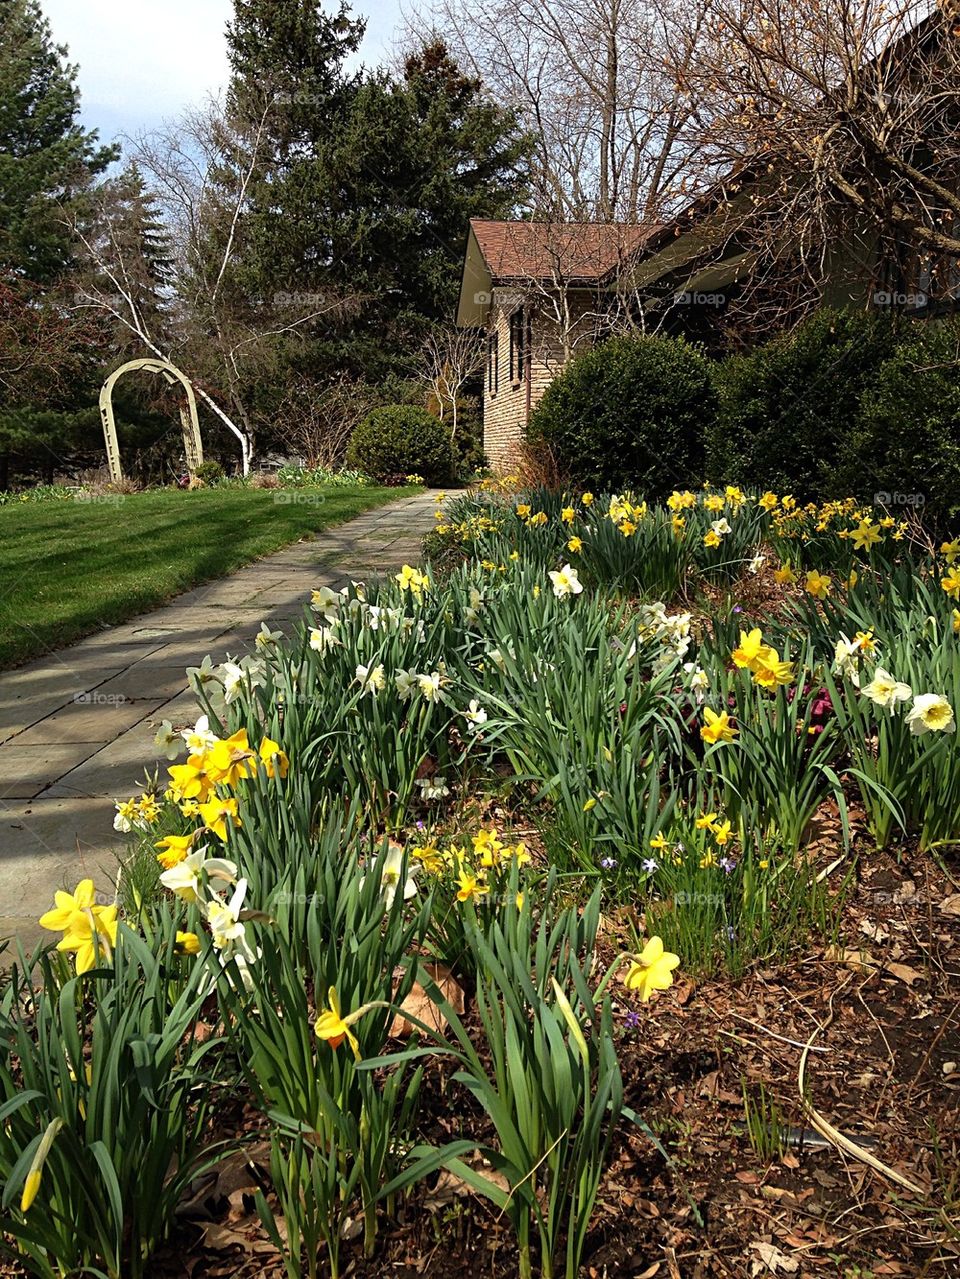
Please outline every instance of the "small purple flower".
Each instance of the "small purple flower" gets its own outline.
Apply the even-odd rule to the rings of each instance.
[[[425,828],[425,823],[421,820],[416,821],[416,827],[419,831],[423,831]]]
[[[655,873],[659,868],[659,863],[654,859],[648,858],[643,860],[641,865],[643,870],[650,874]]]
[[[741,606],[735,605],[732,610],[734,614],[741,614],[742,610]]]
[[[610,857],[601,858],[600,865],[603,870],[614,870],[618,864],[617,859]]]
[[[732,873],[738,863],[727,855],[720,859],[719,864],[726,874]]]
[[[634,1010],[630,1010],[625,1017],[624,1021],[626,1029],[633,1030],[639,1028],[641,1021],[640,1014]]]
[[[727,926],[726,930],[726,934],[728,941],[732,943],[736,938],[736,932],[733,926]]]

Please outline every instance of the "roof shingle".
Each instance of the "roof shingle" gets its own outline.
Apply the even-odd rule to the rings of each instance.
[[[470,224],[493,281],[552,280],[594,282],[602,280],[626,261],[662,225],[657,223],[638,225],[610,223],[552,223],[472,219]]]

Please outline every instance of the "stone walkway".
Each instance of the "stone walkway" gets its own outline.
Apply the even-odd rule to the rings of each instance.
[[[311,590],[324,585],[337,589],[349,582],[395,571],[405,562],[418,563],[421,536],[432,526],[436,494],[427,492],[378,508],[189,592],[145,616],[111,628],[24,667],[0,675],[0,939],[17,932],[28,944],[39,935],[36,918],[52,904],[53,891],[89,875],[105,890],[114,879],[120,837],[113,832],[114,801],[134,793],[146,770],[158,766],[152,739],[161,721],[192,722],[197,712],[184,672],[209,653],[215,662],[249,653],[262,622],[288,633],[302,616]]]

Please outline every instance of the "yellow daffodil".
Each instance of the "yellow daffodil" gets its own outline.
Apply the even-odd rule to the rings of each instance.
[[[588,491],[583,493],[581,500],[584,506],[588,507],[594,502],[594,494]]]
[[[530,516],[532,509],[528,504],[518,504],[515,509],[517,516],[525,520]]]
[[[201,946],[200,940],[197,934],[187,931],[176,931],[175,948],[179,953],[195,955],[199,953]]]
[[[778,497],[771,491],[766,491],[758,500],[758,504],[764,511],[769,512],[775,509],[778,504]]]
[[[761,628],[754,628],[748,633],[741,630],[739,646],[735,649],[731,655],[734,664],[741,669],[753,669],[764,646]]]
[[[703,539],[703,544],[710,548],[717,548],[721,543],[721,536],[711,528],[705,535]]]
[[[40,927],[53,931],[61,931],[65,934],[57,946],[58,951],[75,954],[76,972],[81,974],[93,968],[101,955],[108,963],[116,942],[117,924],[117,905],[102,906],[95,904],[95,891],[93,881],[86,878],[80,882],[72,894],[62,891],[55,892],[55,907],[39,918]]]
[[[866,520],[862,520],[857,528],[852,531],[855,550],[868,550],[880,541],[880,528]]]
[[[489,891],[488,885],[481,878],[474,875],[462,867],[458,875],[458,885],[457,900],[463,903],[483,895]]]
[[[945,557],[948,565],[952,565],[960,553],[960,539],[954,539],[950,541],[946,541],[941,544],[940,551]]]
[[[793,585],[797,580],[797,576],[792,568],[789,560],[787,560],[779,568],[775,570],[773,575],[776,582],[781,585]]]
[[[560,518],[562,522],[568,524],[572,523],[576,515],[576,510],[572,507],[564,507],[561,512]]]
[[[197,832],[193,831],[186,835],[170,835],[157,842],[154,846],[161,851],[157,855],[157,860],[164,869],[170,869],[178,864],[187,857]]]
[[[701,739],[708,744],[733,741],[738,729],[732,725],[730,717],[726,711],[717,714],[707,706],[704,710],[704,724],[700,730]]]
[[[205,828],[218,836],[221,840],[226,841],[228,824],[236,828],[240,827],[242,823],[238,815],[238,801],[234,799],[223,799],[216,797],[200,805],[200,816]]]
[[[20,1208],[21,1214],[27,1214],[35,1200],[40,1187],[43,1167],[58,1133],[64,1125],[64,1120],[59,1117],[51,1121],[45,1130],[29,1167],[21,1197]]]
[[[673,984],[673,971],[679,966],[680,960],[678,955],[665,951],[662,940],[659,936],[653,936],[647,943],[640,955],[629,957],[631,961],[628,970],[623,979],[624,984],[628,989],[639,992],[641,1001],[647,1002],[654,990],[666,990]]]
[[[951,598],[960,598],[960,565],[951,569],[941,580],[941,587]]]
[[[287,756],[278,743],[265,736],[261,741],[259,749],[259,756],[267,776],[272,779],[276,776],[283,780],[288,774],[289,761]]]
[[[582,551],[583,542],[581,538],[577,536],[572,536],[567,543],[567,548],[571,553],[578,554]]]
[[[330,986],[328,993],[329,1008],[320,1011],[314,1024],[314,1029],[317,1037],[328,1043],[333,1050],[346,1040],[352,1050],[357,1061],[361,1060],[359,1042],[350,1027],[352,1018],[346,1019],[342,1016],[338,997],[335,987]]]
[[[659,833],[649,841],[651,849],[658,851],[664,851],[668,846],[668,842],[661,832]]]
[[[706,812],[696,819],[695,828],[701,830],[712,829],[717,818],[717,814],[713,812]]]
[[[830,593],[832,582],[830,576],[821,574],[816,570],[811,570],[807,573],[804,588],[813,598],[824,600]]]
[[[250,777],[254,767],[253,755],[245,729],[241,729],[229,738],[219,741],[206,752],[203,758],[203,766],[212,783],[233,786],[239,781]]]

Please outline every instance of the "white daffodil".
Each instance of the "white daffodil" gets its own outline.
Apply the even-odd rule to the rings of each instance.
[[[914,696],[912,707],[906,717],[912,733],[920,735],[931,731],[952,732],[955,728],[955,721],[953,709],[947,699],[940,694],[926,693]]]
[[[385,910],[389,911],[392,907],[398,890],[401,886],[401,876],[403,872],[404,851],[402,846],[391,841],[386,851],[378,854],[376,860],[383,892]],[[403,900],[409,900],[418,893],[416,874],[419,868],[416,864],[408,869],[402,884],[402,892]],[[362,887],[365,876],[360,881]]]
[[[221,683],[220,677],[214,667],[210,656],[206,655],[199,666],[190,667],[186,668],[186,675],[191,688],[195,691],[199,691],[212,683]]]
[[[833,670],[847,678],[855,685],[859,685],[859,674],[858,661],[860,653],[860,642],[856,640],[852,641],[842,632],[835,646]]]
[[[157,754],[163,756],[168,760],[175,760],[181,753],[183,748],[179,733],[175,733],[171,721],[163,720],[154,737],[154,746]]]
[[[751,575],[758,575],[762,570],[767,558],[765,554],[759,553],[750,560],[747,567],[748,571]]]
[[[464,611],[464,617],[467,622],[472,624],[478,620],[481,611],[483,607],[483,598],[481,592],[475,587],[471,587],[469,594],[469,604]]]
[[[382,690],[385,684],[384,664],[378,664],[372,667],[361,665],[356,666],[355,676],[356,682],[360,684],[363,696],[370,695],[376,696],[378,692]]]
[[[464,717],[474,731],[478,731],[488,721],[488,714],[477,699],[471,699],[468,710],[464,712]]]
[[[418,688],[418,673],[413,670],[401,669],[394,674],[394,680],[397,692],[402,701],[407,701]]]
[[[420,674],[417,678],[417,682],[420,693],[427,702],[434,703],[441,700],[441,675],[439,671],[435,671],[430,674]]]
[[[551,581],[554,594],[558,599],[580,594],[584,589],[579,579],[577,571],[570,564],[566,564],[558,571],[550,571],[548,575]]]
[[[213,898],[204,905],[204,913],[211,932],[212,945],[220,952],[222,960],[241,957],[249,963],[256,958],[256,954],[247,941],[245,925],[240,916],[247,888],[247,880],[240,879],[229,901],[225,902],[219,898]]]
[[[276,646],[284,637],[283,632],[279,630],[271,630],[266,621],[262,622],[259,631],[255,637],[255,645],[258,651],[264,652]]]
[[[237,698],[244,686],[245,676],[244,669],[238,664],[227,660],[220,669],[224,690],[224,700],[228,704]]]
[[[186,745],[189,755],[200,755],[212,747],[219,740],[209,727],[209,719],[207,715],[201,715],[192,729],[186,729],[181,732],[181,736]]]
[[[418,778],[417,782],[421,790],[421,798],[427,801],[431,801],[449,796],[450,791],[443,776],[437,775],[430,778]]]
[[[698,704],[702,703],[709,688],[709,676],[696,662],[688,662],[683,665],[684,672],[689,678],[689,684]]]
[[[908,700],[912,697],[912,691],[909,685],[898,681],[888,672],[883,668],[878,666],[872,681],[860,689],[861,694],[879,706],[890,711],[891,715],[895,712],[898,703]]]
[[[237,877],[236,863],[224,858],[207,858],[205,845],[191,853],[181,862],[161,874],[159,878],[163,886],[188,903],[203,901],[203,880],[219,879],[231,884]]]
[[[333,624],[332,626],[311,629],[309,642],[310,648],[321,653],[325,652],[342,642],[334,635]]]
[[[732,529],[726,518],[724,517],[716,520],[711,523],[711,531],[719,537],[722,537],[731,533]]]
[[[341,600],[340,595],[328,587],[322,587],[312,592],[311,601],[311,607],[326,621],[334,621],[338,617]]]

